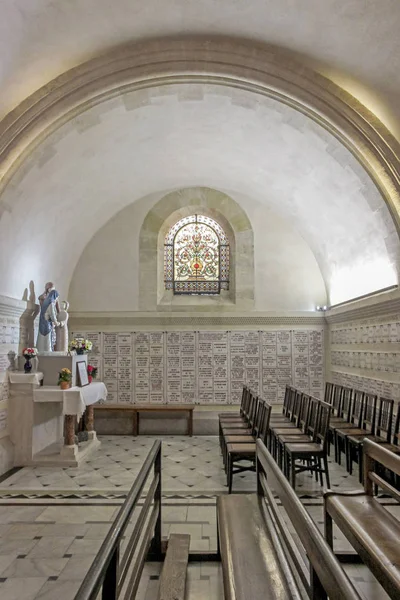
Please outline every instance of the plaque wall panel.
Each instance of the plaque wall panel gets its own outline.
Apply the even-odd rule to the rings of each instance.
[[[235,331],[167,331],[103,333],[78,332],[93,342],[93,350],[89,356],[89,363],[101,366],[100,375],[109,390],[108,402],[232,404],[240,404],[244,382],[254,391],[271,403],[282,402],[286,385],[292,383],[305,391],[321,397],[323,389],[323,330]]]

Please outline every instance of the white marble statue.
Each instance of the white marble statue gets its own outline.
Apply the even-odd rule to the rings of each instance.
[[[58,300],[59,294],[50,281],[46,286],[45,291],[39,298],[40,306],[39,329],[37,341],[36,345],[39,352],[51,352],[55,350],[56,334],[56,327],[60,327],[61,324],[58,318],[59,308]]]
[[[69,313],[68,315],[69,303],[66,301],[62,301],[62,309],[58,313],[58,320],[61,326],[56,328],[56,351],[64,352],[68,352],[68,323]]]

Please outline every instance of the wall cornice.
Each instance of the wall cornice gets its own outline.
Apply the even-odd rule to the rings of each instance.
[[[356,99],[328,79],[296,62],[289,53],[275,47],[258,45],[229,38],[180,37],[152,40],[127,45],[68,71],[34,93],[4,118],[0,125],[0,194],[18,168],[34,149],[51,133],[63,124],[92,106],[129,91],[179,82],[201,82],[238,87],[274,98],[289,105],[305,114],[335,135],[354,155],[373,179],[387,203],[399,231],[400,227],[400,156],[399,145],[384,125]]]
[[[384,318],[393,315],[400,315],[400,293],[398,289],[396,291],[370,298],[329,311],[325,314],[328,324],[345,323],[350,321],[374,318]]]
[[[268,313],[216,314],[168,313],[76,313],[70,312],[69,327],[73,331],[86,330],[94,330],[101,328],[127,330],[143,329],[147,328],[156,329],[180,328],[192,330],[195,328],[204,329],[208,327],[224,329],[234,328],[253,329],[268,327],[292,327],[325,326],[325,319],[318,314],[313,317],[313,313],[288,313],[284,314]]]

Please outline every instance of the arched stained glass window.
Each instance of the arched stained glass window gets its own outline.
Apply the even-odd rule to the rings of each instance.
[[[227,237],[221,226],[211,218],[201,215],[191,215],[180,220],[172,227],[165,238],[164,255],[164,265],[165,285],[166,289],[172,289],[174,294],[183,294],[200,295],[219,294],[222,289],[229,290],[229,245]]]

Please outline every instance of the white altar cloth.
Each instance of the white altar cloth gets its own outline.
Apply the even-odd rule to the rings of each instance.
[[[34,402],[44,403],[49,402],[63,402],[63,415],[76,415],[79,421],[87,406],[94,404],[100,400],[105,400],[107,397],[107,388],[103,382],[93,382],[87,386],[83,387],[74,386],[66,390],[62,390],[57,386],[44,386],[34,391]]]

